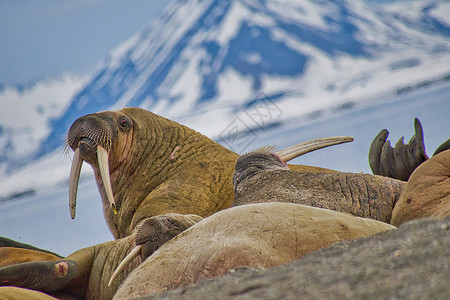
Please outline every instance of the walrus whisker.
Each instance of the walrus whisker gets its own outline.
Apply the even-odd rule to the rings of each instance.
[[[338,144],[350,142],[354,140],[351,136],[337,136],[335,137],[328,137],[316,139],[297,144],[281,150],[275,152],[280,158],[283,162],[287,162],[297,157],[310,152],[323,148]]]
[[[77,148],[74,153],[73,159],[71,167],[69,183],[69,206],[71,218],[73,219],[75,218],[76,204],[77,192],[80,175],[81,169],[83,162],[83,161],[80,156],[80,152],[79,148]]]
[[[97,151],[98,163],[101,176],[108,200],[115,215],[116,213],[117,215],[117,211],[115,202],[112,191],[109,168],[108,153],[103,147],[99,146],[97,146]]]
[[[120,272],[132,261],[138,256],[139,256],[142,248],[142,245],[137,245],[139,246],[134,247],[130,253],[124,258],[115,270],[111,276],[111,277],[108,283],[108,285],[109,287],[112,283],[117,277]]]

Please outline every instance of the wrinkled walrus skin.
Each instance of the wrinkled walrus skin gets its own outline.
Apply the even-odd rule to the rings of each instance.
[[[136,297],[192,285],[201,279],[217,276],[239,266],[268,267],[282,264],[296,259],[304,255],[339,241],[364,237],[395,228],[388,224],[370,219],[360,218],[329,210],[288,203],[261,203],[240,206],[221,211],[201,221],[163,245],[132,272],[118,289],[113,299],[132,299]]]
[[[107,284],[112,273],[119,263],[133,246],[134,236],[132,235],[126,238],[115,240],[79,250],[65,258],[57,261],[37,261],[17,264],[0,268],[0,286],[4,285],[8,285],[26,288],[46,293],[49,295],[64,298],[72,297],[75,299],[111,299],[121,281],[141,260],[136,260],[120,276],[120,280],[110,287]]]
[[[445,150],[435,155],[420,165],[412,174],[406,186],[403,191],[399,200],[393,211],[392,221],[391,223],[397,226],[409,220],[426,217],[435,217],[439,218],[443,217],[450,216],[450,150]]]
[[[146,219],[145,226],[138,226],[131,235],[127,237],[81,249],[64,258],[56,256],[52,259],[40,261],[30,261],[23,263],[0,267],[0,286],[11,285],[40,291],[59,298],[90,299],[111,299],[122,281],[142,260],[136,259],[118,275],[117,279],[108,287],[108,282],[120,262],[127,256],[131,249],[135,247],[135,240],[146,244],[143,250],[144,258],[152,253],[158,247],[181,232],[198,222],[201,218],[195,215],[183,215],[169,214]],[[11,255],[17,254],[24,250],[39,252],[34,250],[9,247],[0,247],[0,255],[3,248],[13,248]],[[16,243],[25,248],[35,248],[26,244]],[[167,228],[163,226],[168,219],[172,222]]]
[[[315,173],[290,171],[288,167],[274,153],[265,153],[256,151],[240,156],[236,162],[234,179],[235,195],[233,206],[255,203],[280,202],[294,203],[329,209],[350,214],[356,216],[370,218],[385,222],[390,223],[393,208],[399,197],[405,183],[401,181],[376,175],[348,173]]]
[[[171,213],[186,214],[194,214],[204,217],[231,206],[233,199],[232,179],[234,171],[234,165],[238,155],[194,130],[140,108],[124,108],[117,111],[102,112],[84,116],[76,120],[72,125],[68,134],[68,144],[74,151],[78,150],[82,160],[88,162],[93,168],[103,204],[105,219],[115,238],[127,237],[143,218]],[[115,215],[108,198],[100,172],[96,154],[99,147],[104,148],[108,153],[111,187],[118,213]],[[333,171],[328,169],[304,166],[292,166],[294,171]]]

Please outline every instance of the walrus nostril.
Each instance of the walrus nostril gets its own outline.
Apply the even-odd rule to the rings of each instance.
[[[96,147],[97,143],[97,142],[88,137],[83,137],[79,140],[78,145],[78,146],[82,143],[88,146],[89,147]]]

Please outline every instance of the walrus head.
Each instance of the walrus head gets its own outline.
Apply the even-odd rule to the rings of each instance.
[[[110,173],[110,166],[113,168],[122,161],[130,149],[130,143],[127,143],[130,139],[133,129],[133,120],[125,114],[114,112],[101,112],[80,117],[72,125],[69,130],[67,138],[67,144],[75,151],[70,175],[69,194],[70,209],[71,217],[75,218],[76,200],[77,190],[80,172],[83,160],[87,162],[95,169],[99,171],[112,211],[117,215],[117,209],[111,186]],[[116,161],[109,161],[110,158],[117,157]],[[117,155],[108,155],[112,152],[119,154]],[[118,140],[125,141],[119,144]]]

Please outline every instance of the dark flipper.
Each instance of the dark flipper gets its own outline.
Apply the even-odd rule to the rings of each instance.
[[[54,292],[62,289],[77,275],[78,269],[77,265],[74,261],[68,260],[62,260],[60,261],[42,261],[22,263],[0,268],[0,286],[14,286],[32,289],[44,292]]]
[[[369,152],[369,164],[374,174],[385,176],[400,180],[407,181],[412,172],[422,163],[428,159],[425,150],[423,135],[423,130],[420,122],[416,117],[414,124],[415,130],[415,134],[406,145],[403,143],[404,137],[400,138],[393,149],[391,146],[390,142],[387,138],[389,133],[386,129],[382,130],[376,137],[372,143]]]

